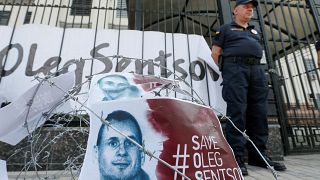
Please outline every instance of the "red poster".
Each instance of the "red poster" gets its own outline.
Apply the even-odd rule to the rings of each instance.
[[[127,180],[137,179],[141,180],[156,179],[163,180],[174,179],[201,179],[205,180],[212,179],[227,179],[238,180],[243,178],[234,158],[233,154],[223,135],[219,121],[214,113],[212,109],[187,101],[180,100],[172,98],[156,98],[148,99],[136,98],[134,99],[112,101],[103,101],[91,104],[90,108],[95,112],[90,114],[90,132],[85,160],[79,179],[118,179]],[[154,157],[149,157],[145,152],[151,152]],[[110,126],[101,123],[101,120],[106,121]],[[158,158],[166,162],[167,164],[160,162]],[[135,141],[137,144],[132,143],[129,138]],[[185,175],[181,176],[176,170]]]

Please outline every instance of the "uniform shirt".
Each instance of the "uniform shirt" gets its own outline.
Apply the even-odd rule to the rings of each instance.
[[[262,58],[262,52],[261,39],[259,33],[255,30],[253,25],[250,25],[246,28],[243,27],[237,24],[233,21],[232,23],[221,26],[219,30],[217,31],[216,35],[213,39],[213,45],[216,45],[222,48],[222,54],[220,54],[224,57],[251,57]]]
[[[315,45],[317,51],[319,51],[320,49],[320,41],[317,41]]]

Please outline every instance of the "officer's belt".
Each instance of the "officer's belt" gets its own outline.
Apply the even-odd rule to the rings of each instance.
[[[260,58],[252,57],[223,57],[223,63],[236,63],[248,65],[259,65],[260,63],[261,58],[260,60]]]

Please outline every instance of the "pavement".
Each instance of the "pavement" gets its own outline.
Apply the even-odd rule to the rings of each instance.
[[[320,180],[320,154],[309,154],[307,155],[293,155],[285,156],[283,163],[285,163],[287,170],[282,172],[278,172],[278,180]],[[40,179],[44,179],[46,175],[51,178],[45,178],[46,179],[70,180],[78,179],[76,171],[73,176],[70,172],[54,171],[49,171],[51,172],[45,171],[47,172],[38,172],[37,176],[35,172],[31,173],[31,172],[26,174],[22,172],[8,172],[9,180],[18,179],[28,180],[39,179],[41,177]],[[275,179],[271,171],[267,169],[248,165],[247,166],[249,172],[249,176],[245,176],[245,180],[270,180]]]
[[[308,155],[293,155],[285,156],[284,159],[283,164],[284,162],[288,170],[281,172],[277,172],[278,174],[278,180],[320,180],[320,154],[310,154]],[[275,179],[271,171],[268,169],[258,167],[247,165],[249,176],[245,176],[245,180],[270,180]]]

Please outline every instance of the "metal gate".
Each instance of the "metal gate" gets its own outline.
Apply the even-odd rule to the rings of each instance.
[[[319,73],[316,63],[317,57],[314,44],[319,37],[319,17],[318,9],[320,0],[293,0],[289,1],[275,0],[259,0],[260,5],[252,22],[263,31],[265,51],[268,69],[272,82],[274,98],[268,104],[274,104],[276,112],[268,117],[279,120],[286,152],[305,152],[320,151],[320,96]],[[10,44],[15,32],[15,28],[24,24],[42,24],[55,27],[61,27],[64,31],[69,28],[112,29],[134,29],[143,31],[159,31],[169,33],[183,33],[204,35],[210,47],[212,37],[220,24],[229,22],[233,16],[231,12],[236,0],[227,1],[223,0],[50,0],[0,0],[0,25],[6,25],[13,28]],[[0,70],[0,82],[7,62],[5,55]],[[63,37],[61,43],[61,49],[64,43]],[[61,51],[57,56],[61,56]]]
[[[316,18],[313,13],[316,8],[314,2],[298,0],[288,1],[266,1],[260,1],[260,6],[258,10],[259,20],[262,27],[268,62],[268,71],[273,82],[274,92],[278,107],[279,122],[281,126],[282,135],[286,153],[309,152],[320,152],[320,96],[319,69],[317,66],[317,56],[314,44],[319,36],[318,28]]]

